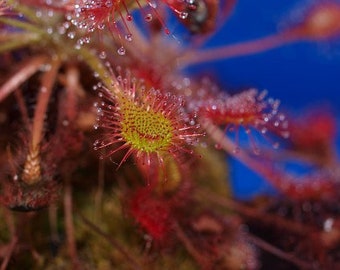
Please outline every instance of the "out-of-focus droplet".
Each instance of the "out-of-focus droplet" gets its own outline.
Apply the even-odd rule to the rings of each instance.
[[[120,47],[117,51],[118,54],[123,56],[124,54],[125,56],[126,51],[124,47],[122,47],[124,46]]]

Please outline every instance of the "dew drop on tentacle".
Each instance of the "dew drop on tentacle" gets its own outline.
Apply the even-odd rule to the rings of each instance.
[[[126,54],[126,51],[124,47],[122,45],[117,51],[118,54],[122,56]]]
[[[41,18],[42,16],[42,11],[41,10],[37,10],[35,14],[37,18]]]
[[[53,35],[53,31],[54,32],[52,27],[48,27],[46,30],[47,33],[51,35],[52,33]]]
[[[240,152],[240,148],[241,147],[237,146],[233,149],[233,153],[238,154]]]
[[[133,40],[133,37],[131,33],[125,35],[125,39],[130,42]]]
[[[179,18],[184,20],[185,19],[188,17],[188,12],[180,12],[179,14]]]
[[[99,54],[99,57],[102,59],[106,59],[107,55],[105,51],[101,51]]]
[[[101,24],[98,24],[97,28],[100,30],[104,30],[105,28],[105,24],[103,23],[99,23]]]
[[[220,150],[222,149],[221,144],[217,143],[214,145],[215,149]]]
[[[151,13],[147,13],[149,14],[146,14],[144,18],[146,22],[151,22],[153,18],[152,14]]]
[[[127,22],[128,21],[132,21],[133,19],[132,15],[131,14],[127,14],[126,17]]]

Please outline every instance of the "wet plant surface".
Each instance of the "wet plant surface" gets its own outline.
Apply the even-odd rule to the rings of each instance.
[[[340,35],[340,2],[324,1],[306,4],[298,10],[299,18],[274,33],[235,43],[210,47],[204,46],[238,9],[238,1],[182,0],[145,1],[129,0],[116,1],[74,0],[52,1],[38,0],[0,1],[0,203],[0,269],[275,269],[340,269],[339,162],[335,148],[337,115],[324,106],[299,114],[282,109],[280,100],[272,97],[271,92],[253,87],[241,89],[227,89],[208,67],[208,63],[259,54],[288,44],[332,42]],[[259,195],[242,202],[233,191],[233,164],[230,159],[236,160],[265,180],[275,190],[269,195]],[[244,173],[239,181],[246,183],[252,181],[252,174]],[[187,72],[196,65],[203,67],[199,72]]]

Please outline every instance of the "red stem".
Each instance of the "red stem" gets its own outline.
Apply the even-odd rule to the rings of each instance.
[[[184,245],[189,254],[191,255],[202,268],[203,269],[210,269],[208,265],[209,265],[207,259],[199,252],[197,250],[193,244],[187,236],[183,230],[177,222],[175,222],[174,227],[174,229],[178,238]]]
[[[275,226],[279,228],[287,230],[301,236],[305,236],[311,233],[316,231],[316,229],[312,227],[305,224],[301,224],[287,219],[279,216],[275,216],[268,214],[253,207],[250,207],[234,201],[230,199],[223,197],[217,195],[206,190],[199,190],[197,195],[204,197],[204,199],[221,206],[236,211],[240,214],[248,218],[259,220],[264,224],[268,226]]]
[[[233,44],[228,46],[224,46],[219,48],[215,48],[203,51],[196,51],[193,53],[187,54],[180,59],[180,62],[185,66],[207,62],[223,60],[231,58],[250,55],[262,52],[285,45],[285,44],[293,42],[297,40],[298,38],[294,33],[290,32],[284,32],[275,34],[261,38],[249,41]]]
[[[73,268],[74,269],[81,269],[79,259],[78,259],[76,243],[75,232],[73,221],[73,210],[72,191],[72,187],[70,182],[69,175],[65,175],[64,199],[64,207],[65,223],[65,227],[67,240],[68,252],[72,262]]]
[[[55,59],[51,62],[51,66],[49,70],[43,74],[42,78],[41,87],[38,95],[36,107],[33,120],[32,137],[32,149],[34,150],[38,149],[41,142],[41,138],[43,133],[43,128],[45,116],[49,101],[56,78],[60,65],[59,59]]]
[[[299,269],[314,269],[313,264],[299,259],[294,256],[294,254],[287,253],[272,245],[255,236],[247,234],[247,238],[257,246],[266,251],[282,259],[292,263],[299,267],[301,268]]]
[[[38,71],[41,66],[46,63],[48,57],[44,56],[38,56],[36,57],[30,58],[23,66],[20,70],[13,75],[12,75],[8,81],[0,87],[0,102],[4,100],[9,94],[15,90],[25,81],[31,76]]]

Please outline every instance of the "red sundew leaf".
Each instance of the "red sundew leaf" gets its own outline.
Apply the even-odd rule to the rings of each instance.
[[[287,129],[288,125],[283,114],[278,113],[279,101],[270,98],[266,99],[266,91],[260,93],[255,89],[250,89],[231,96],[224,94],[220,94],[216,97],[213,95],[209,97],[198,105],[198,110],[201,117],[209,119],[215,125],[224,127],[225,131],[235,131],[237,137],[240,127],[244,128],[249,137],[252,129],[254,129],[264,135],[269,131],[276,133],[284,137],[288,137],[289,134]],[[252,145],[254,151],[258,151],[256,146]]]
[[[336,135],[336,120],[333,115],[329,113],[324,111],[319,110],[317,111],[312,111],[299,118],[293,117],[290,121],[289,129],[290,135],[289,141],[291,142],[293,148],[299,151],[310,153],[314,152],[317,154],[321,154],[326,151],[330,149],[335,139]]]
[[[133,156],[136,160],[138,164],[143,164],[148,167],[152,165],[163,166],[164,159],[168,156],[172,156],[178,163],[181,156],[185,154],[192,154],[191,145],[197,142],[197,139],[203,134],[199,132],[199,125],[195,123],[194,119],[187,116],[184,109],[184,103],[183,99],[169,93],[164,94],[153,88],[146,90],[139,80],[131,77],[131,75],[128,71],[125,78],[121,74],[117,77],[112,73],[113,82],[113,88],[116,94],[111,93],[108,89],[102,88],[99,94],[102,98],[101,102],[97,103],[98,119],[98,126],[102,131],[102,137],[94,143],[95,149],[105,149],[107,156],[111,156],[117,152],[123,150],[125,151],[124,158],[120,161],[119,166],[126,161],[129,156]]]
[[[277,110],[278,104],[271,102],[271,104],[266,101],[264,101],[262,95],[259,95],[257,90],[253,89],[249,89],[251,90],[244,91],[238,94],[231,96],[222,96],[222,99],[218,98],[216,101],[212,99],[208,101],[206,106],[201,109],[206,117],[212,120],[215,124],[220,125],[226,125],[230,124],[237,125],[248,125],[257,126],[260,124],[264,124],[264,122],[268,122],[267,118],[271,117],[275,110]]]
[[[163,241],[171,230],[172,225],[171,220],[171,206],[169,202],[160,197],[158,198],[153,195],[150,188],[142,188],[137,190],[130,200],[129,207],[129,212],[140,226],[154,239],[158,241]]]
[[[122,36],[128,41],[132,41],[132,34],[129,28],[129,22],[133,20],[133,16],[131,15],[130,10],[139,9],[144,17],[145,21],[149,22],[153,20],[153,13],[165,28],[165,33],[169,34],[170,32],[166,26],[161,16],[157,11],[157,4],[147,0],[147,5],[143,6],[138,0],[134,1],[128,1],[124,0],[120,1],[112,0],[99,0],[95,1],[89,0],[84,0],[80,3],[75,5],[75,17],[73,21],[78,28],[83,28],[90,32],[92,32],[98,29],[102,29],[107,28],[112,34],[122,40]],[[152,13],[144,11],[147,7],[151,8]],[[122,50],[120,54],[124,54]]]
[[[76,9],[76,17],[79,17],[79,24],[76,25],[82,28],[86,28],[89,32],[94,31],[96,27],[100,28],[104,24],[109,22],[112,15],[114,20],[114,12],[117,4],[111,1],[83,1],[83,3],[79,5],[78,9]]]
[[[301,201],[312,200],[333,200],[336,196],[337,184],[334,178],[337,177],[336,174],[323,171],[316,172],[312,174],[307,175],[300,177],[295,177],[286,173],[275,171],[271,177],[270,181],[277,189],[288,197],[292,199]]]
[[[142,14],[146,23],[150,23],[156,19],[162,27],[167,35],[171,33],[166,24],[164,16],[161,7],[165,5],[173,11],[179,19],[191,32],[201,34],[209,33],[216,29],[217,19],[219,11],[219,5],[220,1],[216,0],[195,0],[191,1],[173,0],[160,0],[156,1],[148,0],[143,2],[138,0],[133,0],[129,1],[125,0],[121,1],[111,0],[84,0],[74,5],[74,15],[72,21],[77,27],[85,29],[89,32],[93,32],[98,29],[108,29],[115,38],[121,41],[122,48],[118,53],[124,56],[125,52],[123,42],[123,38],[128,41],[133,41],[133,34],[130,28],[134,28],[132,11],[136,9]],[[233,0],[222,6],[222,13],[229,13],[236,2]]]
[[[326,39],[333,38],[340,35],[340,3],[333,1],[319,1],[308,10],[305,14],[305,16],[302,22],[290,30],[290,33],[297,36],[297,38],[306,39],[318,40],[322,40]]]

